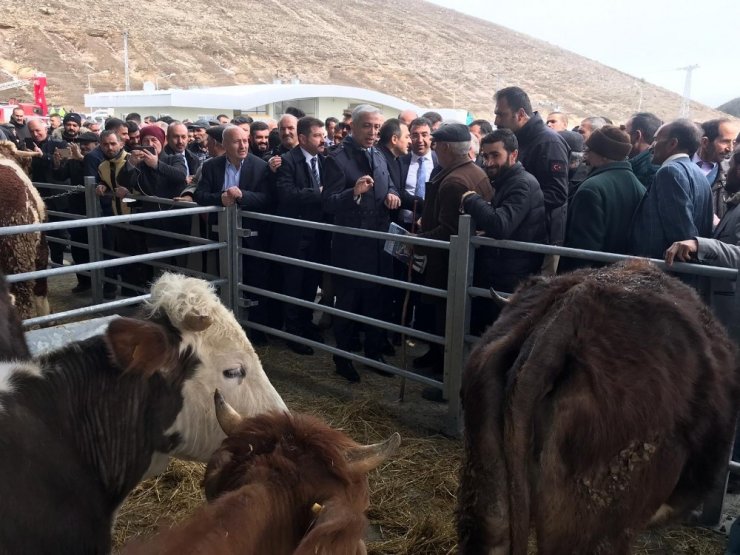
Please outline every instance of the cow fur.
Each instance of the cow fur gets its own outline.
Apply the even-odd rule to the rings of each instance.
[[[350,453],[361,447],[343,433],[308,415],[272,413],[243,420],[237,433],[230,434],[208,464],[204,480],[205,493],[211,503],[204,506],[183,523],[147,541],[132,543],[123,553],[127,555],[177,555],[201,553],[254,555],[266,553],[273,555],[362,555],[366,553],[363,538],[367,522],[365,512],[369,505],[367,472],[378,464],[380,459],[367,463],[354,460]],[[396,433],[388,442],[391,450],[397,448],[400,438]]]
[[[465,412],[465,448],[458,501],[459,553],[526,555],[531,521],[535,528],[540,554],[628,554],[635,534],[648,525],[685,515],[716,485],[727,462],[735,422],[738,373],[735,345],[692,289],[643,260],[596,270],[584,270],[551,279],[536,278],[522,285],[472,353],[464,373],[461,393]]]
[[[46,220],[46,209],[43,201],[28,177],[15,161],[0,155],[0,227],[42,223]],[[48,247],[45,236],[41,231],[23,234],[0,236],[0,269],[5,274],[15,274],[44,269],[48,266]],[[12,283],[10,289],[15,298],[16,307],[22,319],[49,314],[47,278],[41,279]]]

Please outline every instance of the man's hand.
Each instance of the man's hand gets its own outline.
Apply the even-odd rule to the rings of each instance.
[[[385,205],[388,209],[393,210],[399,208],[401,204],[401,201],[399,197],[392,193],[387,193],[385,200]]]
[[[53,168],[55,169],[59,169],[62,161],[61,154],[58,148],[56,148],[52,156]]]
[[[105,195],[108,189],[106,185],[102,184],[98,184],[95,189],[95,192],[97,196],[101,197]]]
[[[84,157],[82,153],[81,152],[79,145],[76,143],[71,143],[70,142],[69,147],[71,151],[71,158],[80,161],[82,161]]]
[[[221,194],[221,199],[223,206],[230,206],[236,203],[236,200],[242,198],[242,192],[237,186],[233,186],[228,189]]]
[[[667,265],[672,266],[674,259],[675,259],[681,262],[688,262],[695,258],[695,255],[698,251],[698,241],[695,239],[691,239],[673,243],[665,252],[665,261]]]
[[[374,185],[374,181],[372,177],[368,175],[366,175],[359,178],[356,182],[353,189],[353,195],[358,196],[365,193],[371,189]]]
[[[129,190],[126,188],[121,186],[117,186],[115,190],[115,196],[118,198],[124,198],[129,194]]]
[[[129,155],[126,160],[132,165],[138,167],[143,160],[143,151],[137,150],[133,150]]]
[[[152,169],[156,169],[159,163],[159,159],[157,155],[145,150],[140,151],[136,151],[141,153],[142,159],[144,163]]]
[[[281,165],[282,161],[281,157],[276,155],[277,156],[272,156],[268,161],[269,169],[274,173],[276,173]]]
[[[191,193],[186,193],[181,196],[174,197],[172,200],[174,201],[181,202],[185,202],[194,203],[193,197]]]

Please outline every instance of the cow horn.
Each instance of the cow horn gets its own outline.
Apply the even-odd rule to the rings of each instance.
[[[218,422],[221,428],[227,436],[230,436],[237,432],[241,424],[242,418],[225,400],[223,396],[217,388],[214,394],[215,411]]]
[[[204,330],[208,328],[213,322],[209,316],[205,315],[197,315],[192,313],[188,313],[184,318],[182,324],[184,329],[190,331],[199,332]]]
[[[494,302],[498,307],[502,308],[508,305],[510,301],[509,299],[502,296],[491,287],[490,292]]]
[[[380,443],[364,446],[359,446],[346,451],[345,456],[352,469],[360,473],[366,473],[376,468],[388,458],[395,453],[401,442],[401,437],[398,433],[394,433],[386,440]]]

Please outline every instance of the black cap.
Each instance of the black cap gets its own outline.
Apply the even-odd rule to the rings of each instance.
[[[222,125],[213,126],[206,129],[206,134],[210,137],[214,139],[217,143],[222,144],[223,140],[223,134],[226,127]]]
[[[207,129],[211,126],[209,122],[203,119],[199,119],[201,120],[198,120],[193,123],[187,125],[188,130],[189,129],[194,129],[199,128],[208,130]]]
[[[431,134],[433,139],[438,142],[465,142],[471,140],[471,134],[469,129],[466,125],[459,123],[446,123],[448,124],[443,124],[435,131]]]
[[[584,152],[584,141],[583,137],[580,133],[572,131],[567,130],[563,130],[558,132],[562,138],[566,141],[572,152]]]
[[[82,143],[86,143],[99,142],[99,136],[92,132],[85,132],[80,134],[79,134],[77,138],[77,142]]]

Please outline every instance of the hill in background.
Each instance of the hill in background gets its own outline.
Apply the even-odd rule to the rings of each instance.
[[[95,92],[124,89],[122,32],[128,28],[131,90],[140,90],[144,81],[157,81],[160,88],[262,83],[297,77],[303,82],[361,86],[404,98],[421,106],[467,108],[480,117],[492,118],[492,94],[501,87],[518,84],[528,92],[536,109],[547,112],[557,108],[573,116],[571,126],[587,115],[605,115],[620,123],[639,108],[671,120],[678,116],[681,96],[578,55],[512,30],[418,0],[362,0],[282,1],[193,0],[183,3],[161,0],[140,3],[58,0],[40,4],[31,0],[15,0],[12,13],[5,14],[0,25],[0,69],[10,76],[29,77],[35,69],[48,74],[48,102],[83,109],[83,95],[90,85]],[[702,120],[719,116],[719,111],[692,102],[692,118]],[[19,89],[4,92],[3,96],[33,97],[28,87],[23,95]]]
[[[740,97],[738,97],[725,103],[718,107],[718,111],[719,110],[728,114],[736,117],[740,117]]]

